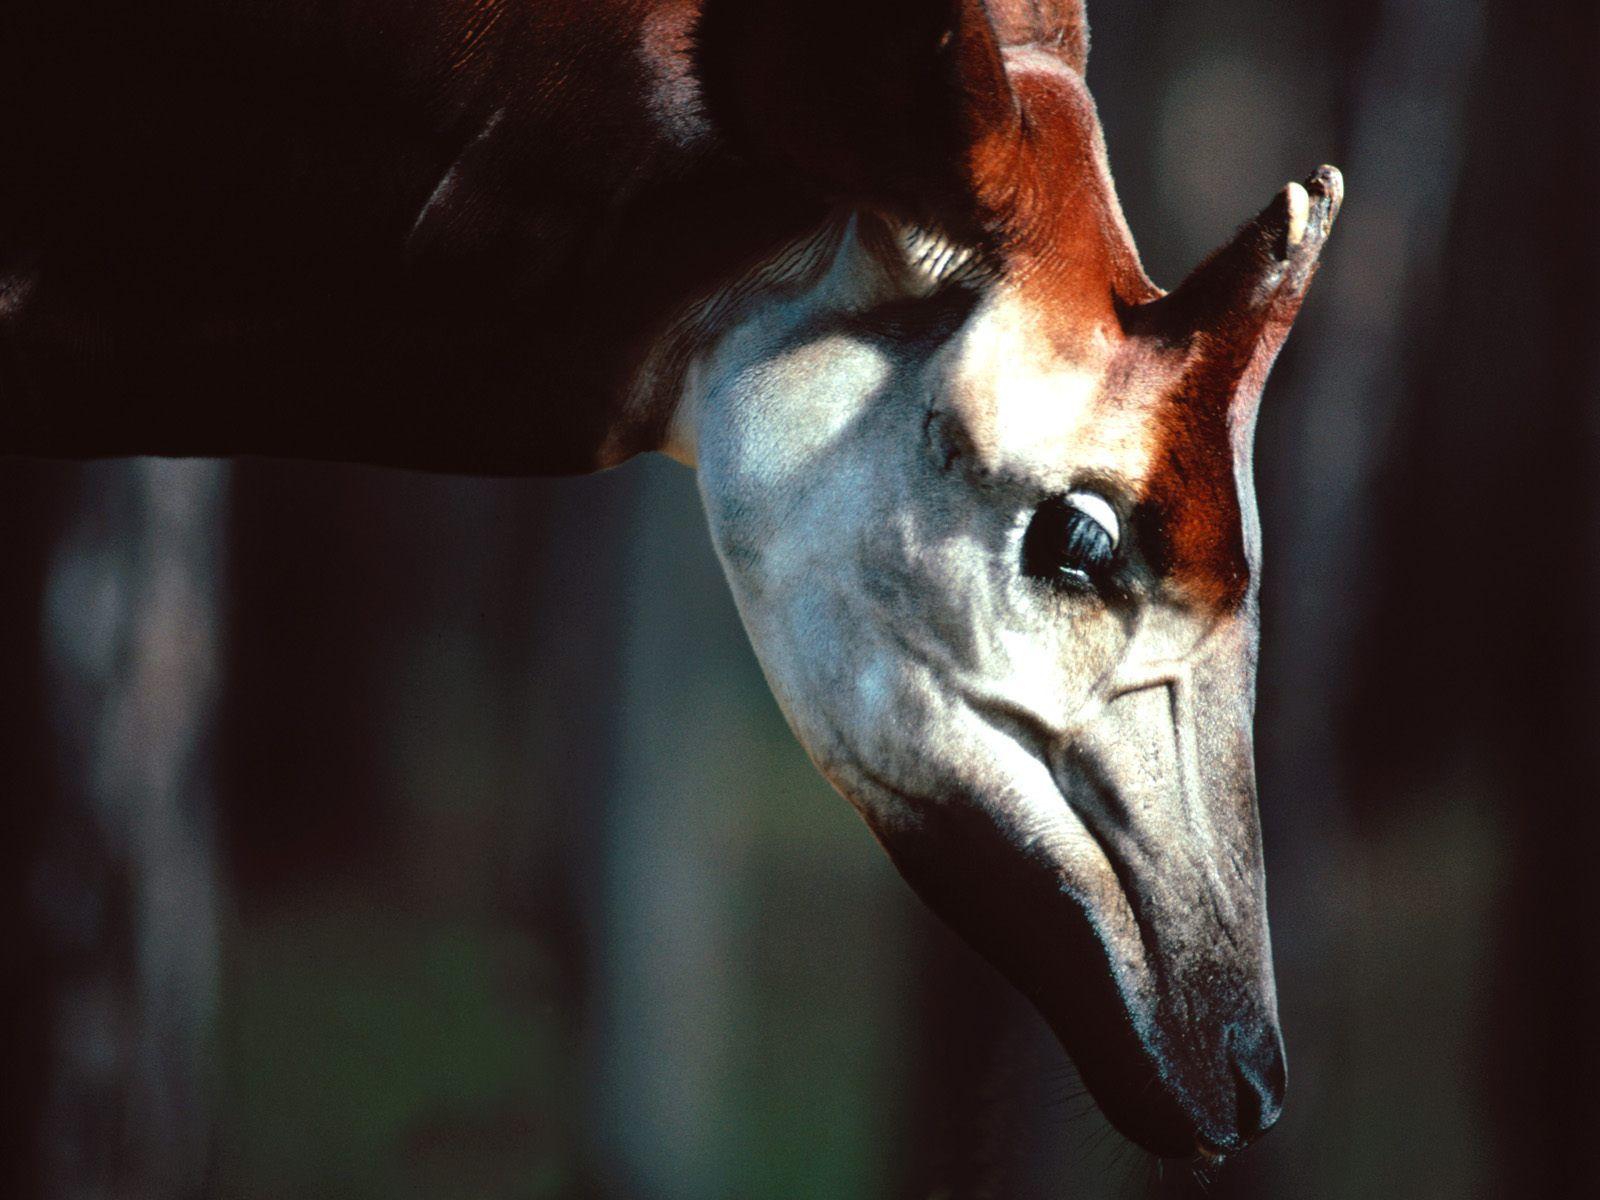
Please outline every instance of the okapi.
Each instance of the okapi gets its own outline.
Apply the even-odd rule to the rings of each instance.
[[[271,455],[486,474],[593,471],[655,449],[696,467],[712,536],[760,662],[798,738],[928,904],[1004,972],[1050,1022],[1111,1122],[1159,1155],[1213,1157],[1240,1149],[1277,1120],[1285,1087],[1251,756],[1260,537],[1251,480],[1252,432],[1263,382],[1299,307],[1342,197],[1340,174],[1326,166],[1282,192],[1171,294],[1148,281],[1119,208],[1085,74],[1087,31],[1079,0],[176,0],[155,10],[100,1],[19,3],[0,49],[0,450],[11,455]]]

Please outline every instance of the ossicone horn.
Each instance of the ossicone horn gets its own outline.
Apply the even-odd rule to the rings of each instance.
[[[1303,184],[1289,183],[1259,215],[1243,226],[1229,242],[1198,267],[1175,291],[1143,307],[1137,325],[1185,346],[1211,369],[1232,378],[1230,391],[1238,400],[1255,397],[1299,310],[1343,198],[1343,179],[1338,169],[1322,165]]]

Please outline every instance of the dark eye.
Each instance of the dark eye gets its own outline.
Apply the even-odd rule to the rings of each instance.
[[[1076,491],[1046,501],[1039,506],[1025,535],[1023,546],[1023,567],[1025,574],[1054,584],[1081,587],[1093,586],[1114,565],[1120,534],[1120,524],[1114,508],[1104,497],[1089,491]]]

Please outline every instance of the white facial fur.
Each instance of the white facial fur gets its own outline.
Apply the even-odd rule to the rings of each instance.
[[[1139,1043],[1152,1069],[1196,1112],[1234,1113],[1228,1032],[1240,1012],[1269,1021],[1273,1005],[1249,748],[1255,627],[1251,601],[1236,613],[1200,613],[1166,595],[1129,524],[1155,464],[1159,396],[1132,394],[1112,364],[1112,335],[1082,337],[1064,349],[1041,334],[1045,323],[1005,281],[983,280],[940,336],[887,335],[876,313],[936,288],[879,228],[852,218],[817,252],[795,256],[813,269],[774,283],[693,365],[672,441],[697,466],[712,535],[757,654],[783,710],[818,767],[859,810],[902,868],[932,847],[955,858],[911,868],[914,885],[936,891],[968,871],[961,848],[971,819],[1004,849],[988,869],[1044,890],[1038,903],[1080,905],[1092,922]],[[1110,532],[1131,584],[1115,601],[1098,587],[1056,587],[1024,571],[1024,538],[1042,502],[1064,499]],[[1007,941],[1006,923],[1056,929],[1028,908],[979,935]],[[990,896],[947,897],[944,915],[957,924]],[[1021,980],[1053,953],[1050,933],[1012,973]],[[1061,983],[1034,981],[1033,997],[1048,1010],[1061,998]]]
[[[1031,346],[1029,313],[1001,290],[981,303],[951,340],[915,346],[862,329],[856,320],[907,284],[851,222],[825,275],[784,302],[760,306],[698,365],[688,411],[712,533],[755,647],[783,708],[818,765],[881,830],[917,817],[906,804],[963,791],[1040,809],[1028,817],[1053,827],[1070,818],[1045,770],[1011,736],[1016,720],[1063,738],[1090,697],[1124,655],[1130,631],[1095,598],[1059,594],[1020,573],[1022,537],[1039,501],[1097,481],[1082,506],[1114,532],[1120,521],[1100,493],[1142,472],[1142,434],[1135,420],[1100,400],[1097,375],[1067,368]]]

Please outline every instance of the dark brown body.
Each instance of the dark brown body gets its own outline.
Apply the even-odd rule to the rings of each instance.
[[[687,78],[687,34],[699,5],[620,0],[530,4],[506,0],[172,3],[155,9],[107,3],[7,3],[0,42],[0,453],[265,453],[449,470],[522,473],[591,469],[656,441],[650,410],[623,417],[632,372],[675,308],[816,218],[816,202],[791,199],[731,158],[705,126]]]

